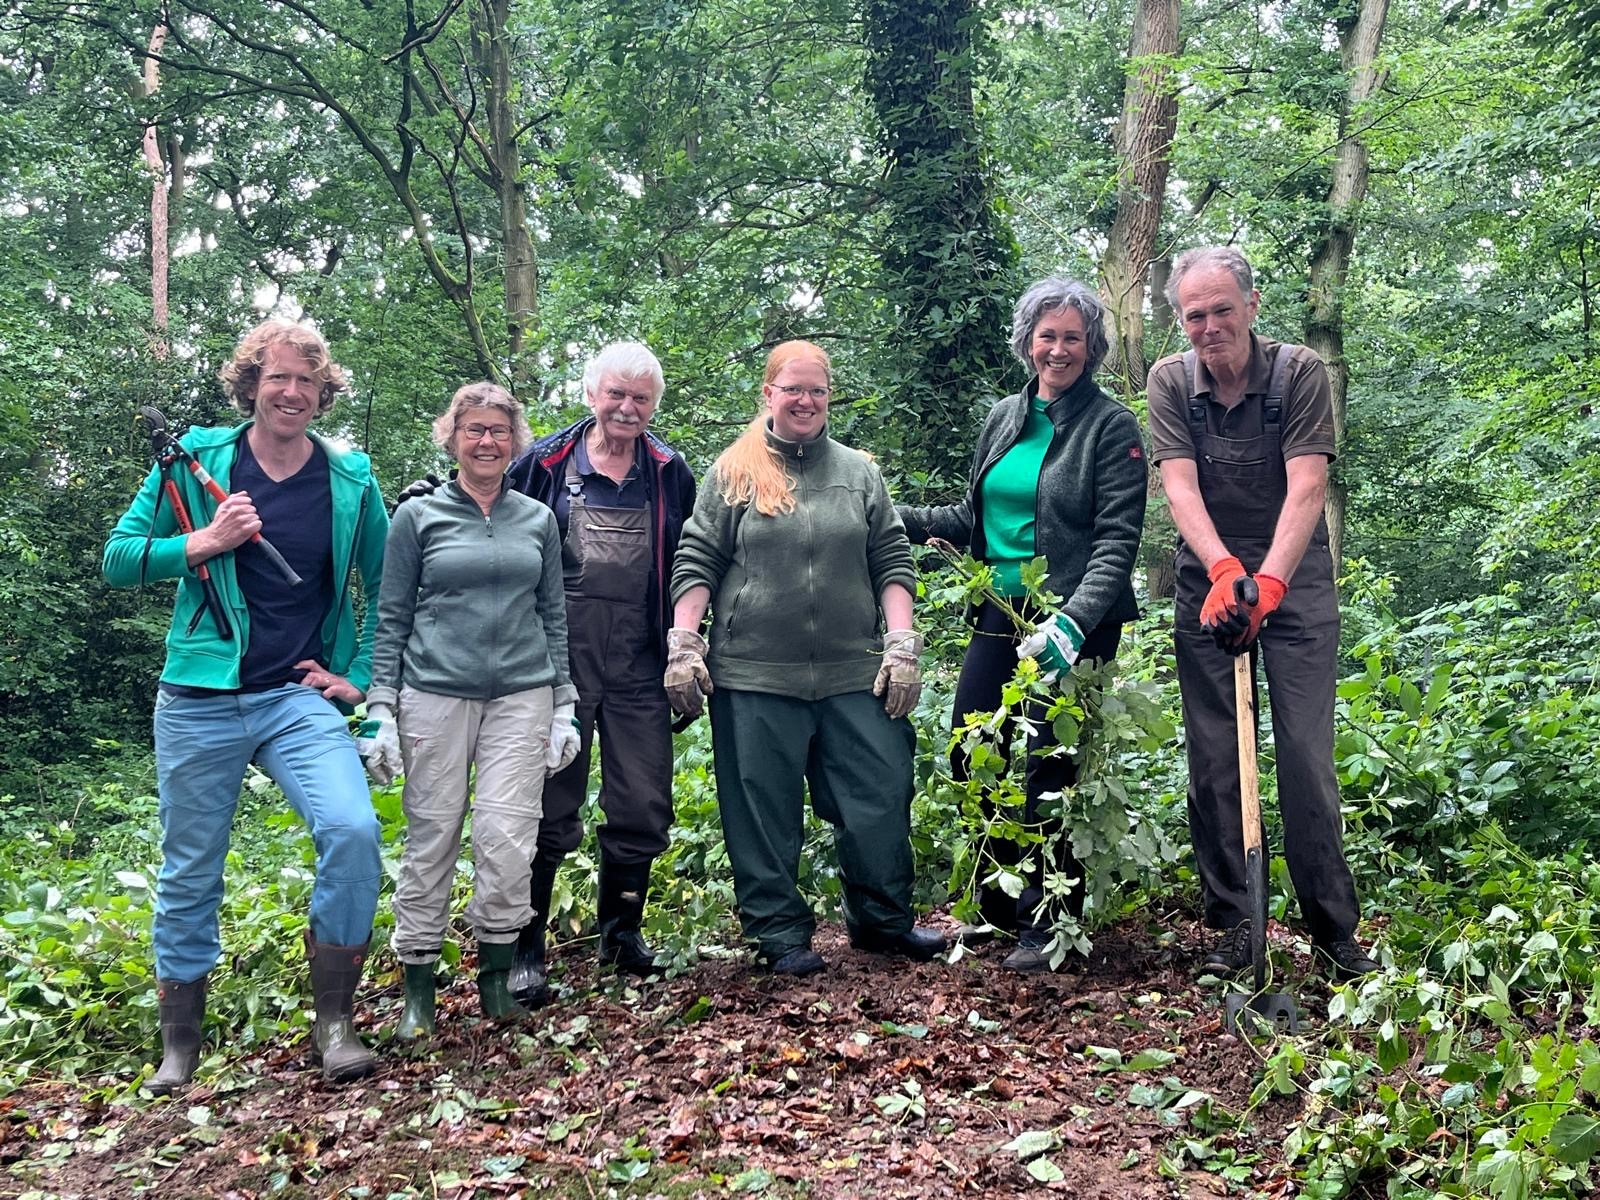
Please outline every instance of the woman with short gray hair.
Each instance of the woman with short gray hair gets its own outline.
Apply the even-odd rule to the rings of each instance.
[[[1104,662],[1114,657],[1123,624],[1138,615],[1131,579],[1145,511],[1146,469],[1136,416],[1096,387],[1092,376],[1109,348],[1103,306],[1093,290],[1071,278],[1052,275],[1027,289],[1013,311],[1012,350],[1033,375],[1021,391],[994,404],[979,435],[966,495],[958,504],[899,508],[913,544],[937,538],[964,548],[992,569],[994,592],[1034,624],[1018,630],[1004,607],[986,600],[970,614],[973,631],[957,686],[953,716],[958,726],[970,712],[995,712],[1020,657],[1035,657],[1046,679],[1054,681],[1078,660]],[[1013,842],[991,841],[997,868],[981,891],[982,924],[962,930],[969,945],[1001,933],[1016,936],[1018,944],[1002,965],[1011,971],[1040,972],[1065,959],[1066,946],[1057,946],[1046,910],[1043,855],[1033,854],[1022,869],[1025,887],[1015,900],[1000,885],[998,875],[1019,866],[1020,850]],[[1076,780],[1075,762],[1057,746],[1042,703],[1029,704],[1024,824],[1047,837],[1060,828],[1041,820],[1041,797],[1069,788]],[[1041,556],[1046,561],[1045,591],[1059,597],[1059,607],[1039,608],[1022,583],[1023,567]],[[1048,868],[1079,879],[1067,901],[1076,916],[1083,910],[1082,872],[1064,846],[1061,858]],[[952,770],[959,782],[968,778],[965,754],[952,750]],[[1010,723],[999,732],[1003,744],[1011,741]]]
[[[435,1021],[435,967],[447,930],[450,900],[473,770],[473,896],[466,913],[478,940],[478,984],[483,1013],[493,1019],[527,1016],[510,992],[509,977],[520,931],[530,920],[530,864],[539,830],[546,774],[563,768],[577,754],[576,693],[570,675],[560,536],[549,508],[509,487],[504,474],[515,456],[533,440],[522,407],[502,386],[482,381],[461,387],[433,426],[434,438],[459,464],[455,477],[430,494],[414,496],[395,512],[387,542],[366,715],[375,725],[366,757],[378,783],[389,784],[403,767],[406,843],[394,899],[394,950],[404,966],[406,1003],[396,1033],[408,1041],[432,1032]]]

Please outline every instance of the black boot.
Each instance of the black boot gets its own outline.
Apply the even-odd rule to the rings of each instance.
[[[639,975],[649,975],[655,968],[654,953],[640,932],[650,874],[650,862],[619,864],[602,856],[597,907],[600,941],[599,957],[602,963],[614,965],[620,970]]]
[[[1007,937],[1015,935],[1017,931],[1017,901],[997,886],[980,886],[978,898],[981,917],[980,922],[960,925],[956,931],[956,939],[969,947],[985,944],[998,936]]]
[[[155,1095],[168,1095],[188,1084],[198,1066],[201,1043],[201,1028],[207,992],[207,975],[191,983],[158,981],[159,1022],[163,1051],[162,1061],[157,1072],[143,1085]]]
[[[516,1001],[529,1008],[535,1008],[547,1003],[549,998],[546,962],[546,938],[552,900],[553,885],[562,859],[539,855],[533,860],[530,882],[530,903],[532,914],[529,924],[520,931],[508,980],[509,989]]]
[[[369,943],[345,946],[315,942],[308,929],[306,939],[316,1016],[311,1041],[312,1063],[320,1064],[325,1078],[331,1082],[343,1082],[369,1075],[376,1066],[376,1057],[359,1040],[352,1023],[354,995],[362,974]]]

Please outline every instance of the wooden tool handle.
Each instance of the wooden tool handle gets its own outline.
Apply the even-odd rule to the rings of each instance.
[[[1238,754],[1243,842],[1246,853],[1261,847],[1261,819],[1260,814],[1253,660],[1249,652],[1234,656],[1234,673]]]

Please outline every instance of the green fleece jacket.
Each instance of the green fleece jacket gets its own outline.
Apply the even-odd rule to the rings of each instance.
[[[166,579],[179,580],[177,600],[166,640],[167,658],[160,680],[171,684],[227,690],[238,687],[240,663],[249,638],[249,613],[236,576],[233,552],[222,553],[206,563],[237,635],[231,640],[221,640],[211,619],[201,619],[190,633],[192,616],[204,603],[199,578],[186,563],[187,535],[179,532],[171,506],[160,495],[160,471],[154,467],[131,504],[110,533],[103,555],[103,576],[111,586],[128,587]],[[332,500],[332,576],[338,589],[321,627],[323,664],[364,692],[370,681],[376,600],[382,576],[388,519],[368,455],[310,434],[327,455]],[[233,427],[196,427],[180,440],[226,491],[241,438],[252,422]],[[217,505],[181,463],[172,472],[196,528],[208,524]],[[364,601],[359,630],[350,582],[353,570],[361,575]]]
[[[881,660],[880,594],[888,584],[898,583],[915,593],[916,578],[906,535],[879,471],[869,457],[823,436],[806,443],[788,443],[768,432],[767,442],[783,456],[798,506],[792,512],[766,516],[749,505],[729,506],[714,468],[699,491],[693,515],[685,525],[674,561],[671,590],[675,601],[698,584],[711,589],[713,618],[707,664],[715,686],[813,700],[871,688]]]
[[[1139,616],[1131,578],[1142,531],[1146,502],[1147,469],[1137,419],[1129,409],[1110,398],[1086,374],[1071,389],[1050,401],[1045,411],[1054,430],[1039,476],[1036,504],[1035,548],[1048,564],[1047,588],[1064,597],[1063,609],[1086,634],[1105,621],[1128,622]],[[1034,380],[1022,392],[995,403],[979,436],[966,496],[956,505],[898,508],[912,542],[923,545],[932,535],[969,549],[974,558],[985,560],[982,490],[983,477],[1020,438],[1037,384]]]
[[[557,703],[577,701],[570,679],[561,540],[554,515],[543,503],[503,486],[489,514],[453,480],[428,496],[413,498],[398,507],[389,533],[368,703],[396,704],[402,683],[424,693],[488,701],[537,687],[553,686]]]

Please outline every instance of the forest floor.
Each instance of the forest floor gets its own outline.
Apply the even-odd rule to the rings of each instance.
[[[285,1197],[726,1196],[914,1197],[1023,1194],[1043,1188],[1084,1199],[1288,1193],[1293,1185],[1281,1160],[1285,1130],[1302,1108],[1299,1095],[1277,1096],[1251,1109],[1249,1096],[1270,1048],[1221,1033],[1221,986],[1192,978],[1207,934],[1187,918],[1142,916],[1100,933],[1092,957],[1045,978],[1014,976],[998,968],[1006,947],[989,945],[952,964],[887,960],[849,949],[838,926],[823,925],[815,942],[830,969],[789,982],[753,974],[743,956],[707,957],[684,976],[634,985],[597,971],[590,943],[567,943],[555,953],[556,999],[517,1031],[478,1019],[472,975],[463,971],[441,995],[438,1035],[425,1051],[403,1050],[387,1038],[401,1003],[398,982],[370,981],[358,1001],[358,1023],[381,1049],[379,1072],[351,1087],[328,1086],[307,1066],[304,1042],[208,1061],[199,1084],[173,1101],[120,1100],[114,1090],[39,1084],[0,1100],[0,1197]],[[1299,944],[1291,986],[1315,1026],[1329,994]],[[1289,931],[1273,925],[1275,946],[1296,948]]]

